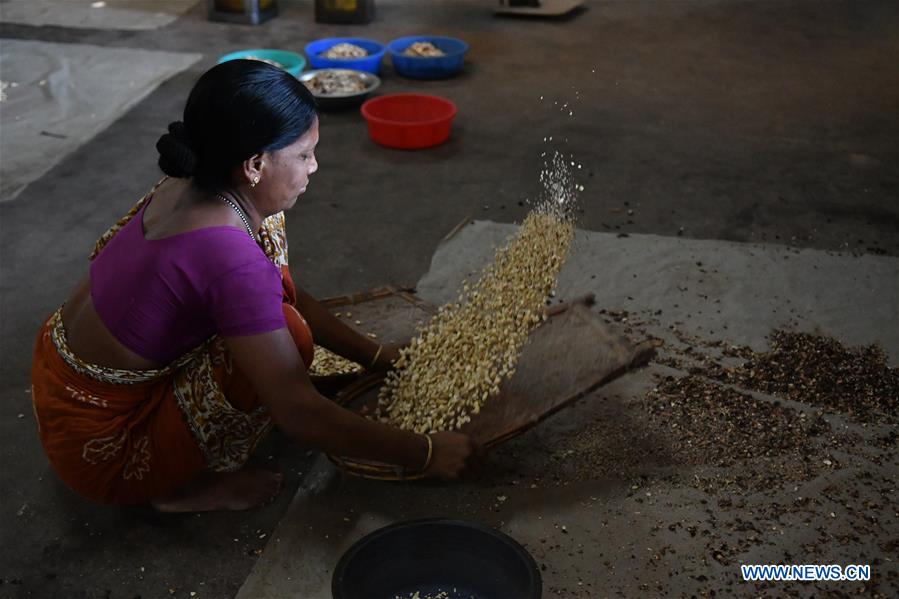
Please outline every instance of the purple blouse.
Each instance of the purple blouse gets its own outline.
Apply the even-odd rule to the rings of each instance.
[[[146,239],[143,232],[142,214],[152,198],[148,198],[144,205],[92,261],[90,268],[90,289],[95,310],[112,334],[125,346],[139,355],[161,364],[167,364],[191,350],[216,333],[226,336],[252,335],[286,327],[282,306],[281,273],[244,229],[227,226],[216,226],[194,230],[155,240]]]

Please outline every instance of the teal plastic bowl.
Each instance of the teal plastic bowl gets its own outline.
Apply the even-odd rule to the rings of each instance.
[[[217,61],[220,63],[237,59],[245,59],[253,57],[273,62],[292,75],[297,76],[302,72],[306,65],[306,59],[300,54],[288,51],[271,49],[249,49],[231,53],[223,56]]]

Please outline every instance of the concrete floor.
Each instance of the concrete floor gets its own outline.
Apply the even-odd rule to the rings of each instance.
[[[311,468],[236,599],[329,598],[335,565],[355,542],[382,526],[419,518],[456,518],[486,523],[524,544],[540,566],[545,597],[643,597],[651,590],[657,596],[819,596],[824,592],[890,597],[899,592],[899,568],[886,548],[899,533],[898,505],[889,499],[899,478],[899,459],[893,447],[878,447],[876,439],[896,428],[878,420],[861,424],[835,410],[823,410],[835,436],[817,435],[800,451],[779,450],[790,434],[782,431],[738,460],[715,461],[749,440],[735,438],[733,421],[717,419],[726,406],[724,387],[716,388],[710,408],[696,412],[684,427],[655,426],[647,411],[651,394],[668,376],[683,380],[706,360],[718,361],[706,340],[767,351],[772,328],[825,333],[852,347],[877,343],[899,364],[899,260],[893,257],[840,255],[818,250],[637,234],[579,232],[558,280],[556,301],[594,295],[598,307],[627,311],[624,320],[606,318],[607,326],[636,342],[648,338],[664,341],[651,363],[600,387],[524,434],[493,449],[481,476],[455,485],[369,481],[342,473],[323,457]],[[489,264],[497,247],[516,231],[514,225],[475,220],[437,249],[429,271],[417,284],[418,296],[436,306],[455,300],[462,279]],[[544,398],[569,397],[572,373],[596,372],[601,349],[583,325],[564,339],[564,356],[525,366],[541,335],[533,335],[516,369],[520,373],[539,371],[540,376],[515,376],[505,391],[528,386],[527,399],[516,405],[527,412]],[[779,562],[850,564],[862,560],[872,565],[872,583],[772,583],[768,589],[740,580],[738,565]],[[768,427],[776,425],[764,407],[790,404],[786,414],[811,420],[820,411],[813,400],[753,393],[747,396],[738,417]],[[685,438],[710,444],[700,459],[688,459],[681,449]],[[733,488],[714,488],[727,481],[755,478],[758,472],[778,474],[772,485],[760,480]],[[406,599],[420,587],[410,584],[397,595]],[[857,443],[833,443],[842,434],[858,439]],[[695,404],[703,394],[694,390],[685,403]],[[795,463],[809,463],[812,472],[795,469]],[[675,406],[676,398],[666,397],[662,405]]]
[[[288,488],[274,504],[248,513],[163,517],[145,510],[111,510],[77,499],[57,481],[42,454],[29,414],[28,375],[33,338],[40,324],[83,273],[93,240],[157,180],[155,142],[167,123],[178,118],[192,82],[224,52],[247,47],[276,47],[301,51],[306,41],[334,35],[358,35],[385,41],[425,31],[462,37],[472,45],[467,67],[462,76],[437,83],[400,79],[385,65],[382,93],[417,90],[446,95],[460,106],[451,141],[436,149],[414,153],[386,150],[369,142],[360,116],[354,111],[323,116],[318,172],[306,195],[288,217],[293,275],[314,294],[328,295],[364,289],[386,282],[413,283],[425,273],[439,240],[465,216],[510,223],[523,218],[526,208],[518,203],[537,194],[541,152],[559,148],[583,164],[581,229],[779,244],[847,253],[899,255],[899,7],[890,1],[756,2],[749,1],[591,2],[574,18],[552,21],[494,18],[488,2],[384,2],[374,23],[356,28],[315,24],[311,2],[283,2],[282,16],[258,28],[207,22],[200,4],[171,26],[155,31],[110,31],[0,24],[0,37],[204,53],[204,60],[164,84],[114,124],[64,160],[12,202],[0,204],[0,394],[0,415],[3,542],[0,546],[0,596],[134,597],[235,595],[312,461],[306,453],[273,434],[258,458],[287,472]],[[569,102],[573,116],[553,104]]]

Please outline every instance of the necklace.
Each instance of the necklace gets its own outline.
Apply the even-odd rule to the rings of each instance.
[[[216,194],[218,198],[226,203],[237,213],[241,220],[244,224],[251,238],[255,241],[256,237],[253,233],[249,222],[242,209],[235,203],[223,195],[221,194]]]

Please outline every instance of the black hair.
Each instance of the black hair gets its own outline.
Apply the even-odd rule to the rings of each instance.
[[[169,176],[184,178],[191,177],[200,188],[213,189],[226,186],[232,169],[254,154],[281,149],[295,142],[313,126],[317,115],[314,97],[302,83],[286,71],[258,60],[232,60],[217,65],[202,75],[190,93],[184,112],[183,121],[170,123],[167,134],[162,135],[155,146],[160,153],[159,166]]]

